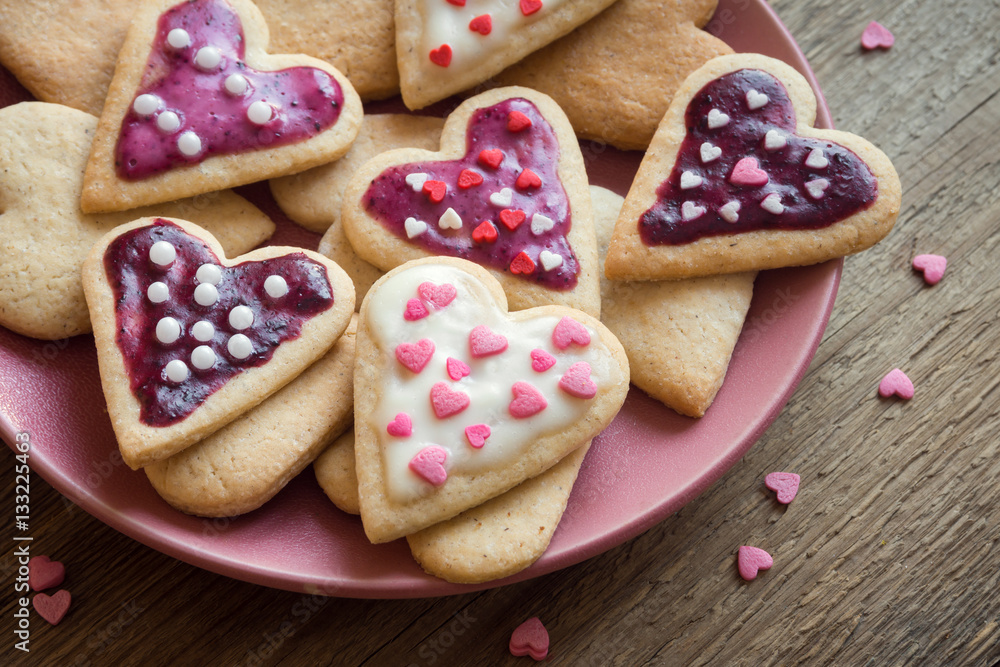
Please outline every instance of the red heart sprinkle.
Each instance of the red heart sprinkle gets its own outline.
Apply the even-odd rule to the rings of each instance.
[[[590,334],[586,327],[577,321],[565,315],[557,324],[553,331],[552,338],[553,342],[558,349],[563,350],[567,349],[571,344],[575,343],[581,346],[588,346],[591,340]]]
[[[538,11],[542,8],[543,4],[542,0],[520,0],[520,10],[524,16],[528,16]]]
[[[457,180],[458,187],[464,189],[479,185],[483,183],[483,176],[475,171],[467,169],[463,169]]]
[[[463,392],[452,390],[445,382],[438,382],[433,385],[430,392],[430,397],[434,413],[439,419],[443,419],[459,413],[466,409],[470,403],[470,399],[468,395]]]
[[[439,203],[443,200],[447,190],[447,186],[443,181],[428,180],[423,183],[422,192],[427,195],[430,200],[435,203]]]
[[[439,309],[443,308],[450,304],[457,296],[457,291],[453,284],[447,283],[439,285],[428,281],[421,283],[418,287],[418,296],[424,301],[434,306]]]
[[[861,44],[864,49],[869,50],[881,47],[887,49],[894,45],[894,35],[886,28],[877,22],[872,20],[868,25],[863,32],[861,39]]]
[[[524,211],[520,210],[505,209],[500,212],[499,217],[502,224],[511,231],[515,230],[519,225],[525,221],[526,215]]]
[[[452,59],[452,50],[449,44],[444,44],[439,47],[430,51],[429,56],[430,59],[433,63],[442,67],[448,67]]]
[[[491,436],[491,430],[489,426],[485,424],[479,424],[466,427],[465,434],[470,446],[478,449],[483,447],[486,440]]]
[[[407,301],[406,308],[404,312],[404,319],[408,321],[416,321],[428,316],[429,312],[423,302],[418,299],[411,299]]]
[[[541,349],[533,349],[530,354],[532,361],[532,369],[537,372],[543,372],[549,369],[556,363],[556,359],[546,351]]]
[[[495,226],[490,221],[484,221],[474,229],[472,235],[473,240],[478,243],[486,242],[488,243],[492,243],[496,241],[498,237],[498,232]]]
[[[514,397],[509,406],[509,411],[512,416],[518,419],[522,419],[530,417],[544,410],[547,406],[547,402],[539,390],[526,382],[518,381],[512,387],[512,393]]]
[[[492,20],[490,14],[485,14],[476,17],[471,20],[469,24],[469,29],[474,32],[477,32],[484,36],[490,34],[492,30]]]
[[[402,343],[396,346],[395,354],[398,361],[404,366],[414,373],[420,373],[431,359],[435,350],[435,344],[429,339],[422,339],[416,343]]]
[[[925,283],[932,285],[937,284],[942,278],[945,272],[947,264],[947,259],[943,256],[931,254],[924,254],[915,256],[911,263],[914,269],[923,272]]]
[[[737,162],[730,177],[730,182],[736,185],[759,187],[765,185],[769,180],[768,174],[759,168],[757,159],[752,157],[746,157]]]
[[[463,362],[455,358],[449,357],[446,362],[446,370],[448,375],[452,380],[457,381],[469,375],[471,371],[471,368]]]
[[[408,414],[404,413],[398,413],[393,421],[388,424],[386,429],[389,434],[396,437],[408,437],[412,435],[412,421]]]
[[[558,387],[572,396],[583,399],[591,399],[597,394],[597,386],[591,379],[591,366],[586,362],[577,362],[570,367],[558,382]]]
[[[507,339],[502,335],[494,332],[484,325],[478,325],[469,333],[469,342],[471,354],[474,358],[480,358],[501,353],[507,349],[508,345]]]
[[[459,7],[464,7],[466,4],[466,0],[447,0],[449,3]]]
[[[57,625],[63,618],[69,609],[71,602],[71,594],[66,590],[60,590],[51,596],[44,593],[39,593],[34,596],[32,603],[37,613],[44,619],[52,625]]]
[[[519,132],[527,128],[531,127],[532,123],[531,119],[522,112],[514,110],[508,114],[507,123],[507,129],[512,132]]]
[[[765,484],[767,488],[777,493],[777,501],[782,504],[789,504],[796,497],[800,482],[800,476],[794,473],[782,472],[771,472],[765,478]]]
[[[908,400],[914,396],[914,387],[912,382],[902,370],[896,368],[889,372],[881,381],[878,388],[879,395],[885,398],[895,395],[903,399]]]
[[[51,561],[48,556],[41,555],[31,558],[28,563],[29,575],[29,585],[32,590],[37,591],[41,591],[58,586],[64,581],[65,575],[65,567],[61,562],[55,561]]]
[[[409,468],[423,479],[435,486],[441,486],[447,479],[447,474],[444,464],[447,458],[447,452],[444,448],[432,445],[424,448],[413,457],[409,463]]]
[[[512,655],[518,657],[529,655],[536,661],[543,661],[547,656],[550,641],[548,633],[541,621],[536,617],[529,619],[516,628],[512,634],[509,644],[509,650]]]
[[[522,250],[513,260],[510,265],[510,271],[514,274],[529,274],[533,273],[536,267],[532,259]]]
[[[745,581],[750,581],[756,578],[759,570],[767,570],[771,568],[773,564],[772,556],[764,550],[753,546],[740,546],[738,554],[738,567],[740,575]]]
[[[499,167],[503,160],[504,156],[503,152],[499,149],[488,149],[480,151],[478,158],[478,162],[483,165],[495,169]]]
[[[529,169],[524,169],[518,176],[515,182],[515,186],[520,189],[536,188],[541,187],[542,183],[541,178]]]

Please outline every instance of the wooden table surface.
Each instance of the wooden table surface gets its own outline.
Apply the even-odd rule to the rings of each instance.
[[[29,656],[13,649],[15,555],[9,545],[0,563],[4,578],[1,662],[46,665],[156,664],[373,665],[532,664],[507,652],[509,634],[524,618],[540,616],[551,635],[550,663],[563,665],[991,664],[1000,658],[1000,355],[1000,178],[1000,4],[995,0],[890,1],[776,0],[773,5],[809,58],[838,125],[876,142],[893,160],[904,184],[903,209],[893,234],[877,247],[847,260],[833,315],[811,367],[780,416],[744,458],[696,500],[649,531],[589,561],[524,583],[455,597],[394,601],[323,598],[264,588],[201,570],[141,545],[99,522],[33,475],[31,497],[35,552],[51,554],[68,565],[74,602],[67,618],[55,628],[34,617]],[[737,576],[735,553],[740,544],[761,545],[774,555],[774,567],[749,583]],[[795,470],[803,479],[798,497],[787,508],[777,504],[762,481],[773,470]],[[877,398],[877,381],[894,366],[904,368],[917,388],[910,402]],[[950,261],[944,281],[931,288],[909,267],[913,255],[941,253]],[[890,28],[898,40],[890,51],[861,53],[860,32],[874,18]],[[3,475],[5,507],[14,506],[13,472]],[[4,447],[2,469],[14,471],[14,455]]]

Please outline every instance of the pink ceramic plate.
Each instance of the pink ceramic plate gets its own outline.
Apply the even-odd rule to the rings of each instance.
[[[595,442],[583,466],[566,513],[546,554],[531,568],[506,580],[476,587],[449,584],[424,574],[410,556],[405,540],[378,546],[369,545],[357,519],[341,513],[325,497],[308,469],[262,509],[235,519],[204,520],[176,512],[158,497],[143,475],[123,466],[104,407],[92,337],[82,336],[59,342],[34,341],[0,329],[0,429],[8,444],[20,430],[31,434],[31,468],[67,497],[110,526],[157,550],[214,572],[272,587],[353,597],[415,597],[459,593],[530,578],[582,561],[639,534],[692,500],[740,459],[777,415],[804,374],[824,331],[839,283],[841,261],[817,266],[766,272],[758,277],[751,310],[725,383],[708,415],[699,421],[681,417],[633,388],[621,414]],[[790,35],[763,0],[722,0],[710,29],[739,51],[755,51],[782,59],[805,73],[820,94],[806,61]],[[587,146],[593,183],[625,193],[638,162],[638,156]],[[0,106],[29,97],[2,71]],[[281,221],[278,241],[315,243],[317,238]],[[280,218],[262,186],[241,191]],[[821,100],[818,125],[830,126],[829,114]]]

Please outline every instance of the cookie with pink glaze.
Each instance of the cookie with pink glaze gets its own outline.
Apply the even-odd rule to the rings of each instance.
[[[289,247],[266,247],[228,260],[216,240],[204,230],[186,221],[160,218],[143,218],[110,231],[94,246],[83,266],[83,284],[92,319],[101,377],[110,417],[125,463],[137,469],[173,455],[223,427],[294,379],[308,366],[324,355],[347,328],[354,308],[354,290],[349,278],[339,267],[318,253]]]
[[[513,310],[552,303],[574,307],[598,315],[600,307],[597,255],[586,174],[579,145],[564,114],[549,97],[524,88],[495,89],[464,101],[446,120],[439,152],[410,148],[384,152],[361,166],[347,186],[341,219],[349,242],[362,259],[386,271],[408,260],[435,255],[457,257],[473,261],[489,269],[502,284]]]
[[[610,244],[605,267],[607,277],[617,280],[674,279],[816,263],[864,250],[888,235],[898,215],[901,196],[899,179],[889,159],[869,142],[848,132],[815,128],[816,98],[804,77],[783,62],[752,53],[717,57],[693,73],[678,91],[661,123],[631,187]]]
[[[396,539],[448,519],[544,472],[605,428],[618,411],[628,391],[628,361],[618,341],[600,322],[583,312],[561,306],[546,306],[509,313],[501,285],[479,266],[461,259],[437,257],[413,261],[388,273],[373,286],[361,307],[355,380],[355,442],[361,516],[368,538],[375,543]],[[456,379],[448,371],[448,359],[458,360],[469,368]],[[538,365],[532,353],[539,349],[554,359],[554,364]]]
[[[304,170],[338,158],[347,151],[360,126],[361,104],[356,92],[340,72],[323,61],[302,55],[274,55],[267,53],[268,31],[261,13],[249,0],[198,0],[178,4],[175,0],[160,0],[144,5],[134,16],[116,65],[114,78],[101,116],[85,176],[81,207],[88,212],[120,210],[237,185]]]

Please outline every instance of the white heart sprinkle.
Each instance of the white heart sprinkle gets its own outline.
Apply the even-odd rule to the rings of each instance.
[[[764,143],[765,149],[769,151],[775,151],[787,146],[787,138],[783,133],[775,129],[771,129],[765,134]]]
[[[532,216],[530,227],[533,234],[540,235],[550,230],[554,227],[554,221],[546,216],[538,213],[537,213]]]
[[[761,201],[760,207],[773,214],[778,215],[784,212],[784,208],[780,199],[780,195],[777,193],[771,193]]]
[[[686,171],[681,174],[680,181],[680,185],[681,189],[691,189],[700,186],[704,180],[694,172]]]
[[[820,178],[805,182],[805,188],[808,194],[814,199],[818,200],[823,198],[825,190],[829,187],[830,183],[827,179]]]
[[[544,249],[540,254],[539,257],[540,262],[544,270],[549,271],[562,265],[564,260],[562,256],[557,253],[554,253]]]
[[[722,149],[713,145],[709,142],[704,142],[700,147],[700,155],[702,163],[709,163],[719,158],[722,153]]]
[[[405,182],[411,187],[413,191],[417,192],[421,191],[424,183],[428,180],[429,176],[425,173],[416,172],[408,174],[405,178]]]
[[[404,223],[404,228],[407,234],[408,238],[413,238],[427,231],[427,223],[412,217],[407,217]]]
[[[693,220],[705,214],[706,210],[704,207],[698,206],[690,201],[685,201],[682,205],[681,211],[683,220],[688,221]]]
[[[726,221],[730,223],[736,223],[739,219],[738,211],[740,210],[740,202],[736,200],[732,200],[720,208],[719,211],[720,216]]]
[[[814,169],[823,169],[828,166],[829,162],[821,148],[814,148],[807,157],[805,161],[805,166]]]
[[[724,126],[728,124],[730,119],[728,115],[714,108],[709,111],[707,118],[709,129],[716,129]]]
[[[769,98],[766,94],[760,93],[754,89],[749,89],[746,95],[747,104],[750,110],[755,110],[763,107],[769,102]]]
[[[491,194],[489,198],[491,204],[498,207],[504,208],[509,206],[512,201],[512,190],[508,188],[503,188],[501,191]]]
[[[449,207],[440,217],[438,223],[440,228],[445,229],[460,229],[463,223],[461,218],[457,212],[453,208]]]

